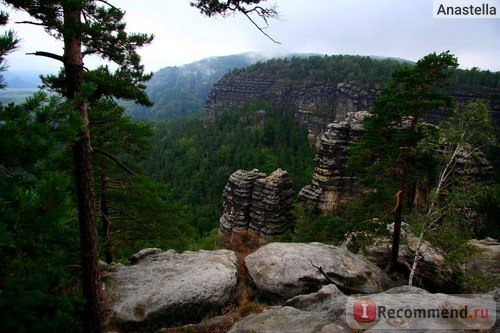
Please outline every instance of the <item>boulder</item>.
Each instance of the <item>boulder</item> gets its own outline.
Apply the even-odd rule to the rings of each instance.
[[[238,278],[238,263],[235,254],[230,250],[205,251],[177,253],[172,250],[164,252],[159,252],[155,249],[143,251],[139,254],[134,256],[136,261],[133,265],[127,266],[116,264],[110,265],[104,279],[104,285],[109,316],[108,321],[109,325],[128,332],[153,332],[162,327],[169,327],[201,321],[205,316],[220,314],[222,308],[234,300]]]
[[[364,258],[350,252],[344,248],[317,243],[271,243],[262,247],[245,258],[245,263],[251,277],[260,293],[275,302],[283,301],[297,295],[305,294],[319,290],[323,284],[330,283],[323,274],[344,286],[344,290],[371,293],[380,292],[393,286],[387,274]],[[323,270],[324,274],[320,272],[319,267]]]
[[[281,307],[274,307],[264,312],[247,316],[233,325],[227,333],[275,333],[279,332],[304,333],[330,333],[359,331],[374,332],[414,332],[443,331],[454,328],[454,332],[471,332],[470,327],[482,332],[495,332],[495,310],[496,304],[492,297],[474,296],[470,298],[438,294],[431,294],[424,290],[414,287],[405,286],[391,289],[385,292],[371,295],[355,296],[347,296],[341,293],[338,288],[333,285],[325,285],[318,292],[297,296],[289,300]],[[356,322],[353,316],[354,303],[361,300],[368,300],[374,302],[377,306],[383,306],[387,309],[444,309],[464,309],[466,304],[469,308],[476,308],[475,305],[489,310],[490,318],[480,321],[457,319],[427,318],[419,320],[407,317],[383,320],[376,319],[372,322]]]

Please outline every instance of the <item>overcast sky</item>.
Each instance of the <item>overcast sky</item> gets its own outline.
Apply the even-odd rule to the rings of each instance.
[[[201,15],[196,8],[190,7],[188,0],[109,0],[115,5],[125,10],[128,31],[152,33],[156,36],[154,42],[140,51],[147,71],[155,71],[163,67],[189,63],[206,57],[233,54],[251,51],[267,53],[276,56],[291,52],[329,54],[353,54],[398,57],[415,61],[429,53],[449,50],[456,55],[462,68],[478,67],[500,72],[500,19],[434,19],[432,14],[433,0],[269,0],[265,3],[276,4],[281,20],[271,20],[266,32],[282,44],[275,44],[263,35],[244,16],[208,18]],[[56,70],[59,66],[56,61],[33,56],[26,56],[25,52],[46,51],[61,53],[60,43],[55,42],[39,27],[24,25],[14,25],[22,42],[21,48],[8,57],[11,71],[24,69],[46,71]],[[86,66],[92,68],[97,64],[98,59],[86,59]],[[27,19],[18,13],[11,20]],[[488,3],[497,3],[500,12],[500,0],[489,0]]]

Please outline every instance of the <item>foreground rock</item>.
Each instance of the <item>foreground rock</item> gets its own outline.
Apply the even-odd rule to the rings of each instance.
[[[383,291],[391,287],[392,283],[386,273],[362,257],[354,254],[343,248],[317,243],[269,243],[245,258],[245,264],[259,292],[274,301],[283,301],[295,296],[312,292],[319,290],[322,285],[329,283],[326,278],[316,267],[321,267],[325,274],[342,284],[347,292],[354,291],[365,293],[374,293]]]
[[[476,304],[488,308],[491,317],[479,323],[466,319],[444,319],[428,318],[421,320],[414,320],[410,318],[401,318],[386,320],[377,319],[369,323],[359,323],[354,320],[352,311],[354,303],[361,298],[343,295],[335,285],[327,285],[317,292],[306,295],[297,296],[287,301],[283,307],[275,307],[261,313],[251,315],[234,324],[228,333],[274,333],[278,332],[299,333],[328,333],[360,331],[367,328],[367,332],[416,332],[443,331],[447,329],[456,329],[452,332],[471,332],[465,328],[476,328],[475,332],[495,332],[495,303],[492,298],[486,299],[469,299],[441,294],[430,294],[424,290],[414,287],[405,286],[391,289],[383,293],[363,296],[362,299],[368,299],[378,305],[382,305],[388,309],[431,308],[435,305],[463,309],[466,304],[472,308]]]
[[[198,322],[206,316],[219,314],[222,308],[234,299],[238,278],[238,265],[236,257],[232,251],[225,250],[211,251],[187,252],[179,254],[172,250],[166,252],[148,250],[135,255],[136,263],[130,266],[112,264],[105,278],[105,288],[108,304],[110,326],[125,330],[129,332],[153,332],[162,327],[169,327]]]

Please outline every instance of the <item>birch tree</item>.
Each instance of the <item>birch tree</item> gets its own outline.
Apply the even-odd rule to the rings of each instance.
[[[422,227],[415,251],[415,256],[410,272],[408,284],[413,286],[418,265],[423,255],[422,246],[429,233],[438,232],[443,218],[450,210],[458,209],[457,204],[464,204],[442,200],[448,194],[461,185],[471,188],[470,182],[464,184],[460,181],[460,177],[466,177],[466,175],[458,173],[458,159],[465,154],[475,154],[479,149],[486,150],[492,147],[496,142],[491,117],[491,108],[483,101],[475,101],[467,104],[463,111],[456,111],[444,122],[440,130],[442,137],[439,150],[434,151],[440,151],[442,162],[437,182],[429,198],[428,208],[422,219]],[[435,145],[425,142],[426,149],[439,148]]]

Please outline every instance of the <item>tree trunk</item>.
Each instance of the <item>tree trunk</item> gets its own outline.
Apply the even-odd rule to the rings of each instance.
[[[84,333],[102,333],[100,301],[100,289],[98,259],[96,218],[92,160],[92,149],[90,144],[89,121],[86,101],[81,95],[83,79],[83,69],[82,47],[78,32],[80,21],[81,7],[69,5],[64,7],[64,23],[65,27],[64,42],[65,91],[65,95],[75,111],[80,113],[82,120],[82,128],[79,139],[73,147],[74,170],[76,186],[80,235],[83,294],[86,300],[84,311]]]
[[[403,185],[399,192],[395,195],[397,202],[395,209],[394,224],[394,228],[392,236],[392,244],[390,258],[389,262],[385,268],[385,272],[390,272],[394,270],[397,266],[399,254],[400,239],[401,231],[402,219],[403,203],[405,199],[405,194],[408,182],[404,181]]]

